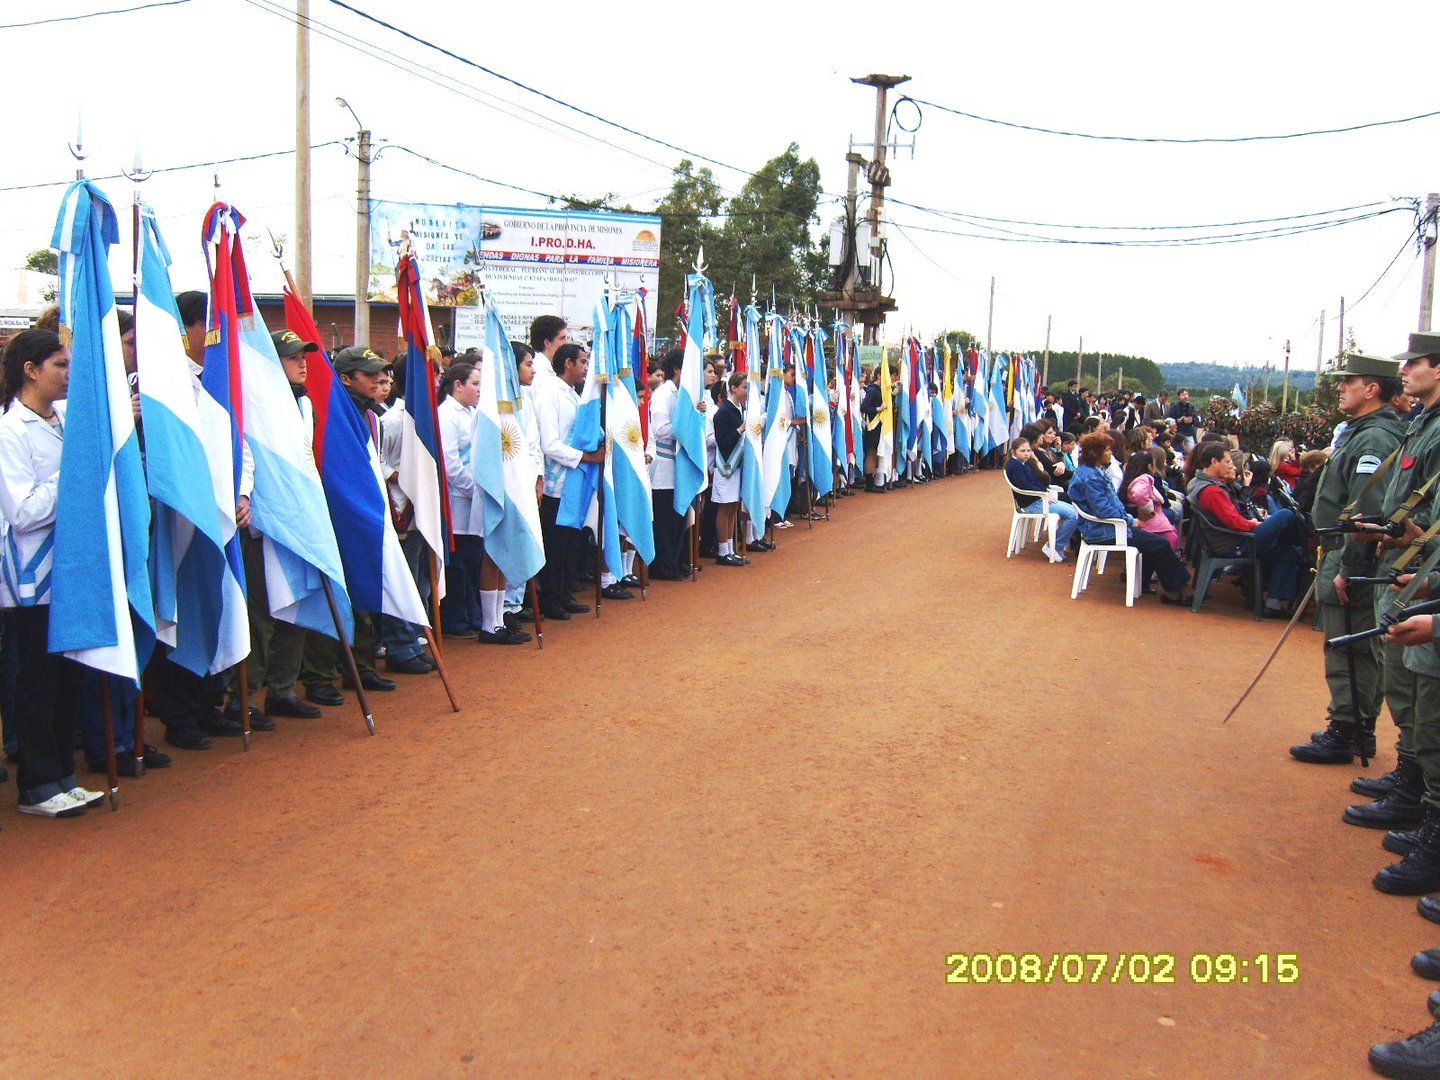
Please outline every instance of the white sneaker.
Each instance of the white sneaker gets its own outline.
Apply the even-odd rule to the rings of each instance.
[[[85,801],[73,799],[69,793],[60,793],[40,803],[32,804],[21,803],[18,807],[19,812],[23,814],[53,818],[74,817],[84,814],[87,808]]]
[[[1051,544],[1045,544],[1042,549],[1043,554],[1047,557],[1052,564],[1065,562],[1065,558],[1064,554],[1058,551]]]
[[[88,808],[99,804],[105,800],[105,792],[89,790],[78,786],[65,793],[71,798],[84,804]]]

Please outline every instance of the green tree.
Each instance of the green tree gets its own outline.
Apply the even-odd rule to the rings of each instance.
[[[53,275],[58,274],[58,256],[56,252],[50,249],[38,249],[29,253],[25,259],[24,268],[31,271]]]
[[[776,303],[785,312],[794,304],[810,311],[827,275],[823,257],[815,257],[819,247],[812,238],[811,227],[816,221],[820,190],[820,170],[814,158],[800,160],[798,144],[792,142],[783,153],[767,161],[729,202],[719,250],[713,262],[711,275],[719,291],[748,289],[753,274],[756,291],[768,302],[773,287]]]
[[[703,245],[707,262],[712,264],[721,254],[720,230],[714,221],[723,211],[726,200],[710,169],[704,166],[697,170],[691,160],[683,159],[673,171],[674,180],[670,191],[656,205],[653,212],[661,217],[661,235],[662,251],[658,287],[658,329],[663,335],[669,328],[668,314],[683,300],[685,275],[693,268],[698,251]],[[718,293],[722,286],[712,273]]]

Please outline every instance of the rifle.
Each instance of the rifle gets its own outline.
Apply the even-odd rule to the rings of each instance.
[[[1440,599],[1433,599],[1411,604],[1395,603],[1379,618],[1376,627],[1326,640],[1325,647],[1329,649],[1344,647],[1370,638],[1384,635],[1390,627],[1415,616],[1440,613]]]
[[[1383,515],[1358,515],[1343,519],[1335,525],[1327,527],[1318,527],[1313,530],[1318,536],[1335,535],[1362,532],[1397,537],[1402,536],[1406,530],[1402,521],[1392,521]]]

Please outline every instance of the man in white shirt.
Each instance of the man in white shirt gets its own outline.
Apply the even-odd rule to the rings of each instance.
[[[650,402],[649,432],[653,445],[650,471],[654,525],[655,557],[650,569],[650,578],[662,580],[682,580],[690,575],[681,567],[689,562],[682,554],[685,527],[684,517],[676,512],[674,507],[675,463],[677,444],[673,428],[673,417],[678,395],[678,386],[685,350],[673,347],[661,360],[662,381],[652,394]]]
[[[537,375],[533,385],[538,436],[544,460],[543,492],[540,510],[543,543],[546,560],[538,578],[542,613],[546,619],[568,620],[573,613],[589,612],[590,606],[577,602],[571,595],[581,540],[581,530],[559,525],[556,519],[568,471],[582,462],[604,462],[604,448],[583,452],[567,442],[579,405],[579,393],[588,373],[589,353],[581,346],[568,342],[555,349],[551,362],[553,376],[542,381]]]

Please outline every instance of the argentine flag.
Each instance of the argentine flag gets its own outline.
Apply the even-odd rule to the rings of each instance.
[[[741,463],[741,503],[757,530],[762,529],[768,515],[764,470],[765,401],[762,393],[759,330],[760,313],[753,304],[746,307],[743,314],[743,331],[747,364],[748,387],[742,434],[744,439]]]
[[[645,439],[636,398],[633,377],[628,381],[623,377],[611,379],[606,388],[607,400],[606,424],[609,450],[606,461],[607,499],[613,507],[616,520],[643,562],[652,563],[654,558],[653,500],[645,454]],[[614,358],[629,357],[623,364],[631,372],[638,355],[632,320],[632,305],[627,302],[617,306],[613,314],[609,341]]]
[[[108,265],[108,249],[118,241],[118,222],[111,203],[87,180],[76,180],[63,196],[51,246],[59,251],[59,306],[62,339],[70,345],[72,357],[60,470],[54,534],[49,649],[95,669],[137,682],[154,644],[154,611],[148,565],[150,510]]]
[[[1233,390],[1231,396],[1238,406],[1239,410],[1243,412],[1248,407],[1245,394],[1237,381]]]
[[[676,513],[683,516],[689,513],[697,496],[708,487],[708,466],[705,417],[698,407],[704,399],[704,350],[707,343],[714,340],[715,326],[713,285],[701,273],[687,275],[688,317],[684,356],[673,418],[673,428],[677,443],[673,505]]]
[[[771,312],[767,317],[770,323],[768,345],[768,370],[763,443],[763,471],[764,491],[768,508],[782,517],[786,514],[791,496],[791,484],[788,451],[791,410],[790,398],[783,381],[783,347],[786,319]]]
[[[242,562],[237,538],[235,477],[228,413],[193,376],[184,346],[185,333],[174,299],[168,268],[172,263],[151,208],[142,205],[135,318],[139,388],[145,435],[145,466],[154,508],[151,569],[156,601],[157,637],[172,648],[171,660],[200,676],[224,671],[250,654],[250,640]]]
[[[834,451],[831,418],[827,391],[826,366],[823,346],[827,336],[822,328],[816,327],[810,333],[810,340],[813,347],[814,367],[810,372],[809,389],[810,415],[808,446],[809,470],[815,498],[823,498],[834,489]]]
[[[510,583],[520,584],[535,576],[545,562],[535,489],[538,475],[518,413],[530,406],[520,388],[514,353],[493,295],[487,294],[485,308],[484,358],[481,367],[481,383],[471,453],[471,467],[480,498],[473,501],[472,512],[478,507],[484,519],[485,552]]]

